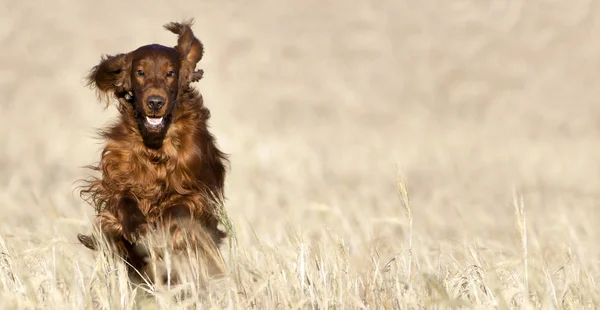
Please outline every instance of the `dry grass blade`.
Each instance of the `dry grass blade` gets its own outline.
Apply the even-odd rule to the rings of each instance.
[[[522,256],[524,272],[525,281],[524,282],[524,291],[529,295],[529,283],[528,260],[528,255],[527,232],[527,224],[526,220],[525,207],[522,196],[518,196],[516,190],[514,193],[514,198],[513,202],[515,210],[516,219],[520,237],[522,249]]]
[[[408,256],[407,277],[406,282],[410,283],[412,267],[412,256],[413,226],[413,222],[411,206],[408,191],[405,180],[399,175],[396,183],[398,191],[400,195],[403,204],[404,210],[409,222],[408,248]]]

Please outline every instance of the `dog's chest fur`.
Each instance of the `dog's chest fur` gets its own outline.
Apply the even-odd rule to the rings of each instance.
[[[161,205],[179,197],[188,195],[200,189],[194,171],[194,167],[200,160],[201,154],[191,141],[184,140],[191,135],[183,133],[174,123],[169,130],[160,149],[156,150],[147,148],[140,139],[131,139],[131,135],[136,135],[135,130],[126,135],[119,135],[124,139],[110,139],[102,157],[103,175],[106,184],[114,184],[117,190],[133,196],[138,200],[140,209],[146,214],[150,214]]]

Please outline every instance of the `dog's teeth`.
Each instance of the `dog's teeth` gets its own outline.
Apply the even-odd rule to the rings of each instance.
[[[147,121],[149,124],[154,126],[157,125],[161,124],[163,119],[162,117],[160,118],[153,118],[147,117]]]

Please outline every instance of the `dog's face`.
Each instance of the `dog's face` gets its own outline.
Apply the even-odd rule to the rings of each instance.
[[[101,94],[107,95],[111,93],[123,104],[131,104],[133,113],[129,116],[134,118],[144,142],[147,147],[157,149],[161,147],[166,133],[173,119],[173,112],[177,107],[179,95],[188,84],[201,78],[202,70],[194,71],[197,63],[203,56],[203,44],[192,34],[191,21],[186,23],[172,23],[165,25],[165,28],[179,35],[177,46],[173,48],[155,44],[143,46],[129,53],[120,54],[103,58],[99,65],[92,69],[88,78],[89,84],[95,86]]]
[[[136,111],[136,117],[141,131],[146,135],[155,134],[159,134],[167,129],[171,120],[171,114],[176,103],[179,87],[179,77],[181,61],[181,57],[178,51],[174,49],[159,45],[148,45],[139,48],[131,53],[131,69],[130,73],[131,89],[132,98],[130,100],[134,106]]]

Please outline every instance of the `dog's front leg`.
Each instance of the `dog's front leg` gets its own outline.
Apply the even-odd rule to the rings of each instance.
[[[194,239],[204,239],[207,235],[218,247],[225,234],[216,228],[217,224],[211,225],[207,219],[196,216],[190,208],[185,204],[176,204],[165,209],[161,215],[163,226],[170,235],[172,247],[175,249],[182,249],[186,247],[186,243],[207,242]]]
[[[176,204],[165,209],[161,215],[161,221],[164,228],[169,236],[171,247],[176,250],[180,250],[185,248],[187,242],[193,242],[193,240],[188,240],[194,238],[193,229],[194,231],[194,223],[190,208],[182,204]]]
[[[116,241],[117,242],[121,240],[123,235],[123,229],[121,223],[117,217],[111,212],[106,209],[100,212],[97,216],[94,225],[97,230],[110,241],[112,242]],[[90,235],[78,234],[77,236],[79,241],[85,246],[90,249],[95,250],[99,250],[99,242],[94,235]]]
[[[136,200],[128,196],[124,196],[119,201],[116,209],[117,213],[117,217],[121,225],[122,229],[123,238],[131,243],[135,243],[140,238],[146,235],[150,231],[148,222],[146,217],[140,209]]]
[[[104,209],[97,215],[94,224],[94,229],[98,231],[102,236],[106,237],[108,241],[113,242],[118,242],[122,240],[123,234],[123,228],[120,221],[113,213],[106,209]],[[99,242],[94,235],[90,235],[78,234],[77,236],[80,242],[88,248],[94,250],[100,249]]]
[[[145,235],[149,230],[149,225],[145,216],[139,208],[137,203],[133,198],[125,196],[118,201],[112,212],[110,209],[104,209],[97,215],[95,225],[104,236],[113,241],[118,242],[123,239],[130,243],[135,243],[141,237]],[[79,241],[88,248],[94,250],[98,250],[98,240],[92,235],[77,234]]]
[[[166,229],[168,236],[168,243],[170,248],[176,256],[183,254],[185,258],[193,252],[192,257],[200,260],[200,266],[205,269],[210,276],[216,276],[224,273],[226,269],[224,262],[219,250],[219,244],[214,240],[220,240],[212,229],[206,226],[202,218],[198,218],[189,207],[183,204],[177,204],[165,209],[162,214],[162,225]]]

